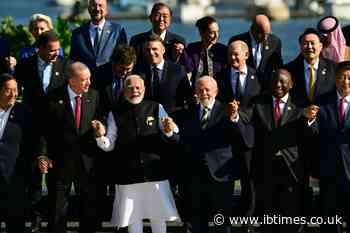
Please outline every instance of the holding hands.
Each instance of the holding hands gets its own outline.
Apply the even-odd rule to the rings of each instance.
[[[228,105],[227,112],[230,119],[233,120],[237,119],[238,115],[238,113],[240,102],[235,100],[231,101],[233,102],[228,103]]]
[[[319,110],[319,107],[315,105],[311,105],[305,108],[303,113],[304,117],[306,117],[308,120],[310,122],[316,119],[317,114]]]
[[[101,137],[105,135],[106,133],[106,129],[104,125],[99,121],[97,120],[93,120],[91,123],[91,125],[94,131],[95,137]]]
[[[169,134],[169,133],[173,132],[173,130],[177,127],[175,123],[172,118],[168,117],[165,117],[161,118],[161,123],[163,127],[164,131],[165,134]]]

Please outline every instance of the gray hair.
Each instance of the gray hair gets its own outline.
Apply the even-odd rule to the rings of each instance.
[[[200,82],[207,80],[217,89],[218,89],[218,86],[216,81],[213,77],[209,76],[205,75],[207,76],[203,76],[199,78],[195,81],[195,88],[197,88]]]
[[[145,88],[144,80],[141,78],[141,76],[134,74],[130,75],[128,75],[124,81],[124,88],[126,88],[128,84],[129,84],[131,80],[136,79],[140,81]]]
[[[67,64],[65,71],[65,74],[67,77],[69,79],[73,77],[77,74],[81,73],[86,72],[86,71],[90,73],[91,76],[91,74],[89,69],[84,63],[71,61]]]

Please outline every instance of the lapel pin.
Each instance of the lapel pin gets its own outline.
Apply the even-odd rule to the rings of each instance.
[[[154,121],[155,120],[153,116],[148,116],[146,119],[146,125],[148,126],[152,126]]]
[[[63,104],[63,100],[59,100],[58,102],[59,104]]]
[[[323,69],[321,72],[322,75],[325,75],[326,73],[326,69]]]
[[[254,75],[251,75],[251,79],[253,80],[255,78]]]
[[[58,76],[59,74],[59,72],[55,72],[55,75]]]
[[[12,113],[9,117],[10,117],[11,120],[12,118],[13,120],[14,116]]]
[[[288,105],[287,110],[291,110],[291,107],[289,106]]]
[[[269,46],[267,45],[265,45],[265,50],[269,50]]]

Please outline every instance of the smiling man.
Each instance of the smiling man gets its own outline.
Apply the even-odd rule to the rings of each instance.
[[[294,82],[294,86],[291,93],[302,106],[307,106],[318,101],[319,97],[335,89],[335,64],[331,61],[320,56],[323,46],[318,32],[312,28],[308,28],[299,36],[300,55],[294,60],[287,64],[285,67],[291,74]]]
[[[300,216],[304,216],[304,186],[307,181],[308,168],[306,165],[309,158],[302,153],[303,141],[307,141],[312,134],[311,128],[307,126],[306,119],[304,119],[302,109],[298,109],[292,101],[293,100],[289,93],[293,85],[290,73],[283,69],[278,69],[273,76],[271,86],[272,93],[263,95],[254,102],[250,111],[250,121],[254,126],[255,145],[253,149],[253,154],[251,168],[251,173],[256,191],[256,210],[255,214],[258,216],[269,215],[279,215],[291,217]],[[298,232],[301,226],[297,224],[289,224],[281,225],[274,224],[270,225],[262,225],[261,232]],[[246,133],[246,129],[249,124],[239,118],[237,123],[246,141],[251,141],[250,134]],[[238,113],[240,118],[245,110],[242,109],[243,112]]]
[[[101,66],[109,61],[114,48],[119,45],[127,43],[127,36],[124,27],[119,24],[111,22],[106,19],[108,12],[107,0],[89,0],[88,9],[91,19],[89,22],[74,30],[72,35],[71,44],[70,58],[75,61],[79,61],[87,65],[92,73],[92,86],[95,86],[96,80],[100,77],[95,77],[99,74],[95,74],[97,67]]]
[[[350,193],[350,149],[349,145],[350,129],[349,109],[350,105],[350,61],[345,61],[338,64],[336,70],[336,90],[322,97],[320,102],[319,109],[314,126],[319,136],[318,146],[320,153],[318,158],[314,162],[319,167],[320,191],[322,215],[325,217],[339,215],[348,223],[350,214],[350,206],[348,200]],[[341,232],[341,225],[321,225],[321,233],[335,233]]]

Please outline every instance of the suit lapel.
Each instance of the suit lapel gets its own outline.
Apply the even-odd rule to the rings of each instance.
[[[102,53],[102,52],[107,44],[107,42],[111,34],[111,26],[110,22],[106,21],[101,34],[101,39],[99,43],[99,47],[98,54]]]
[[[220,102],[219,104],[218,100],[217,101],[216,99],[213,107],[210,113],[210,115],[207,127],[204,129],[208,129],[212,127],[219,118],[218,116],[220,108]]]
[[[261,104],[259,104],[261,111],[261,117],[265,124],[268,130],[271,131],[272,129],[275,125],[274,121],[273,106],[272,101],[273,103],[272,96],[266,96],[264,102]]]
[[[80,128],[80,132],[84,132],[86,131],[85,127],[89,127],[90,125],[88,121],[91,119],[90,114],[93,113],[92,105],[92,101],[90,97],[89,92],[85,93],[84,92],[82,96],[81,107],[81,115]]]
[[[68,123],[70,123],[72,128],[75,128],[76,130],[76,126],[74,113],[71,105],[70,98],[68,92],[68,86],[65,86],[63,96],[64,107],[66,110],[64,111],[66,115],[67,120],[68,118]]]
[[[317,80],[315,84],[315,95],[313,96],[317,96],[321,95],[319,93],[322,86],[325,85],[325,82],[327,78],[327,72],[326,65],[323,59],[320,58],[319,61],[319,66],[317,72]]]
[[[54,63],[53,64],[50,80],[48,88],[48,90],[54,89],[53,88],[58,86],[60,81],[59,79],[64,77],[62,75],[61,77],[60,71],[61,63],[61,59],[58,58],[56,62]]]
[[[280,126],[282,126],[286,124],[292,115],[292,113],[295,108],[295,106],[291,103],[291,99],[290,96],[289,96],[286,104],[284,110],[283,108],[283,113],[281,119]]]
[[[91,54],[95,55],[94,49],[90,38],[90,28],[89,23],[87,23],[83,26],[85,27],[82,31],[83,37],[85,41],[85,43],[83,44],[87,45],[88,49],[90,50]]]

